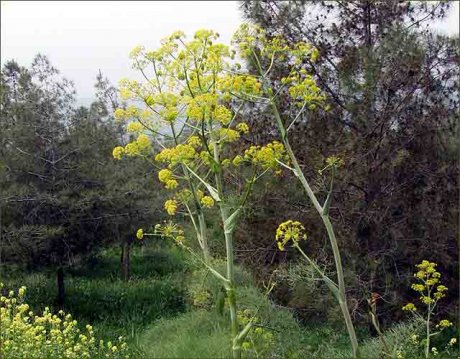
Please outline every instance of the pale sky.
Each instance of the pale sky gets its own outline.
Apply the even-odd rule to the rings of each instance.
[[[139,44],[151,49],[157,47],[160,39],[177,30],[183,30],[188,36],[192,36],[195,30],[203,28],[211,29],[220,33],[222,42],[229,43],[231,36],[242,20],[237,1],[96,1],[1,1],[1,61],[14,59],[24,66],[29,66],[34,56],[39,52],[47,56],[66,78],[75,82],[79,103],[86,104],[93,98],[94,92],[93,86],[99,69],[116,85],[121,77],[134,77],[134,70],[131,70],[128,54],[133,47]],[[449,34],[458,34],[459,24],[459,3],[455,2],[447,20],[435,26],[438,31]]]

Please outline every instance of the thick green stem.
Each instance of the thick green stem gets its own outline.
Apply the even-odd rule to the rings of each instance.
[[[345,285],[342,265],[340,251],[338,246],[337,241],[333,228],[328,215],[321,215],[323,222],[325,225],[331,245],[334,257],[337,274],[338,283],[340,296],[339,302],[346,325],[352,346],[353,353],[353,357],[357,357],[358,353],[358,343],[353,323],[348,309],[345,289]]]
[[[428,304],[428,310],[426,324],[426,340],[425,353],[425,357],[427,358],[429,357],[430,347],[430,324],[431,308],[431,304]]]
[[[215,141],[213,151],[214,160],[217,165],[215,172],[216,190],[217,188],[218,195],[221,200],[219,203],[221,218],[224,228],[224,232],[226,251],[227,277],[228,283],[226,287],[231,323],[232,345],[232,355],[234,359],[241,359],[241,347],[238,338],[239,330],[237,318],[237,310],[234,275],[234,263],[233,228],[228,228],[227,220],[229,217],[227,205],[224,199],[222,174],[220,166],[220,157],[218,144]]]

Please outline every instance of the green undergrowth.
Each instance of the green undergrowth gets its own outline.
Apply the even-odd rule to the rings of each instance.
[[[154,241],[143,248],[136,246],[132,249],[131,278],[128,282],[120,279],[120,250],[116,248],[104,251],[95,258],[77,267],[66,270],[66,311],[72,314],[82,327],[87,324],[93,324],[96,337],[106,340],[113,340],[121,335],[125,338],[130,349],[129,353],[131,358],[226,358],[231,355],[228,310],[222,285],[211,273],[190,260],[182,250],[162,241]],[[269,300],[260,285],[256,284],[251,273],[238,265],[235,270],[235,279],[238,287],[237,298],[240,311],[247,310],[260,319],[247,339],[253,345],[243,353],[245,358],[330,358],[343,359],[352,357],[346,330],[340,324],[320,323],[310,324],[300,323],[292,311]],[[28,273],[2,268],[0,275],[7,288],[18,288],[24,284],[27,288],[26,300],[35,312],[40,312],[47,306],[55,311],[56,277],[54,272]],[[405,350],[404,359],[419,359],[421,352],[411,346],[411,336],[420,330],[420,323],[408,321],[397,325],[385,332],[385,340],[394,359],[397,355],[396,350]],[[369,338],[367,331],[357,327],[361,343],[361,358],[383,358],[383,344],[379,338]],[[447,358],[446,354],[441,352],[447,341],[456,334],[454,329],[433,343],[440,349],[439,358]],[[261,328],[264,333],[270,333],[270,340],[254,334],[256,328]],[[216,261],[213,267],[225,274],[225,263]],[[322,298],[311,298],[312,302]]]
[[[157,241],[143,248],[137,246],[132,249],[131,264],[131,277],[129,281],[120,280],[120,248],[115,248],[101,252],[98,256],[78,266],[65,270],[65,283],[66,295],[64,311],[72,314],[82,328],[87,324],[92,324],[97,337],[106,340],[113,340],[121,336],[126,339],[132,356],[137,357],[142,354],[137,345],[139,333],[143,331],[146,326],[159,319],[176,315],[186,310],[183,275],[187,268],[185,264],[184,255],[179,249],[161,241]],[[39,313],[47,307],[56,312],[56,273],[47,271],[31,273],[9,268],[1,268],[0,277],[6,288],[11,289],[27,286],[26,301],[34,312]]]
[[[192,273],[188,279],[188,303],[189,311],[173,318],[165,318],[157,322],[144,332],[139,339],[139,346],[148,358],[227,358],[231,353],[228,321],[228,308],[221,302],[222,285],[208,272],[199,270]],[[260,319],[254,329],[259,327],[273,335],[273,340],[267,343],[263,338],[254,338],[255,346],[266,349],[260,355],[250,348],[244,353],[245,357],[284,358],[301,358],[310,357],[318,348],[325,339],[324,334],[318,332],[317,337],[310,335],[309,329],[301,326],[295,319],[291,310],[274,305],[254,284],[250,275],[243,269],[237,266],[236,273],[236,279],[238,286],[238,301],[240,310],[248,310]],[[332,345],[348,347],[347,338],[341,335],[331,337]],[[253,340],[253,335],[249,334],[248,341]],[[223,272],[223,265],[216,267]],[[209,293],[203,296],[203,291]]]

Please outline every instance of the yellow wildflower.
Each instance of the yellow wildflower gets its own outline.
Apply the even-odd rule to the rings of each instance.
[[[243,123],[240,123],[236,125],[236,129],[241,133],[244,134],[248,134],[249,132],[249,125],[248,127],[247,123],[241,122]]]
[[[121,159],[124,152],[125,151],[123,147],[122,146],[118,146],[114,148],[112,154],[114,158],[119,160]]]
[[[199,137],[195,135],[194,136],[190,136],[187,141],[187,143],[191,146],[195,148],[197,148],[201,147],[201,141]]]
[[[296,244],[302,240],[306,240],[307,237],[304,226],[300,222],[296,221],[288,220],[288,221],[281,223],[276,231],[276,239],[279,250],[284,250],[285,245],[291,240]]]
[[[239,132],[229,128],[222,128],[219,131],[220,142],[225,142],[229,143],[234,142],[240,138],[240,136]]]
[[[406,304],[403,308],[402,306],[402,310],[406,311],[410,311],[412,312],[417,310],[417,309],[413,303],[410,303]]]
[[[214,201],[212,197],[208,196],[203,196],[200,200],[204,207],[210,208],[213,207],[214,203]]]
[[[151,142],[148,136],[144,134],[140,134],[137,139],[136,141],[138,145],[140,150],[144,150],[149,148],[151,144]]]
[[[114,112],[114,116],[115,120],[119,121],[123,120],[126,116],[125,110],[121,108],[117,108]]]
[[[178,183],[175,179],[171,179],[171,180],[166,181],[165,186],[166,189],[170,189],[171,190],[177,188],[178,184]]]
[[[442,328],[446,328],[451,326],[454,324],[448,320],[444,319],[439,322],[438,326]]]
[[[139,239],[143,239],[144,234],[143,229],[138,229],[136,233],[136,237]]]
[[[124,153],[129,156],[135,156],[140,154],[140,149],[137,142],[133,142],[127,144],[124,149]]]
[[[164,207],[168,214],[172,216],[176,214],[178,208],[178,204],[176,200],[172,199],[170,199],[165,202]]]
[[[143,129],[143,125],[138,122],[130,122],[127,126],[127,132],[136,133],[141,132]]]

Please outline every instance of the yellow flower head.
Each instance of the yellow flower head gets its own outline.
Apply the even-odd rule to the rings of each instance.
[[[263,169],[267,169],[278,170],[280,166],[279,162],[283,161],[287,162],[289,159],[285,151],[283,144],[277,141],[273,141],[265,146],[252,146],[244,152],[244,159],[249,160],[254,164],[260,165]]]
[[[127,127],[127,132],[136,133],[141,132],[143,130],[143,126],[138,122],[137,121],[135,122],[130,122]]]
[[[114,148],[112,154],[115,159],[121,160],[123,154],[125,150],[124,149],[122,146],[118,146]]]
[[[159,224],[158,223],[155,227],[155,234],[158,234],[166,238],[170,238],[174,240],[178,245],[184,245],[185,240],[184,231],[176,224],[170,221],[164,223],[163,225]]]
[[[161,182],[165,183],[169,180],[173,178],[173,173],[171,170],[167,169],[161,169],[158,174],[158,177]]]
[[[120,121],[126,118],[126,114],[124,109],[120,108],[117,108],[114,112],[114,116],[115,120]]]
[[[249,132],[249,127],[247,123],[242,122],[236,125],[236,129],[241,133],[244,134],[248,134]]]
[[[144,150],[149,148],[151,144],[150,138],[146,135],[144,134],[140,134],[137,139],[137,141],[136,141],[138,145],[140,150]]]
[[[239,132],[229,128],[222,128],[219,131],[220,142],[225,142],[229,143],[237,141],[240,137],[240,133]]]
[[[406,304],[403,308],[402,306],[402,310],[406,311],[410,311],[413,312],[417,310],[417,309],[413,303],[410,303]]]
[[[172,216],[176,214],[178,207],[178,203],[177,201],[173,199],[170,199],[165,202],[164,207],[168,214]]]
[[[338,168],[344,165],[344,160],[341,158],[337,156],[330,156],[326,158],[326,161],[327,165],[333,167]]]
[[[136,233],[136,237],[139,239],[143,239],[144,234],[143,229],[138,229]]]
[[[208,196],[203,196],[200,201],[204,207],[210,208],[213,207],[214,203],[214,201],[212,197]]]
[[[178,184],[178,183],[175,179],[171,179],[171,180],[166,181],[165,188],[168,189],[172,190],[173,189],[177,188]]]
[[[195,135],[194,136],[190,136],[187,141],[188,144],[196,149],[200,147],[201,147],[201,141],[199,137]]]
[[[293,243],[296,244],[302,240],[306,240],[307,236],[305,232],[305,228],[300,222],[296,221],[288,220],[288,221],[281,223],[276,231],[276,241],[279,249],[283,251],[285,246],[291,239]]]
[[[439,322],[438,326],[442,328],[446,328],[449,327],[453,325],[449,320],[444,319]]]
[[[136,156],[140,154],[140,149],[137,142],[131,142],[126,145],[124,149],[124,153],[129,156]]]

